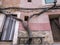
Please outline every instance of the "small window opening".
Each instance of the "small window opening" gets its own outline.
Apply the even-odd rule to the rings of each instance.
[[[29,16],[25,16],[24,19],[24,21],[28,21]]]
[[[32,2],[32,0],[28,0],[28,2]]]

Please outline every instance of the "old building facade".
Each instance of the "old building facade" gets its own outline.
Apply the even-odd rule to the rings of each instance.
[[[53,24],[53,22],[51,21],[51,19],[59,18],[59,19],[56,19],[56,20],[59,20],[58,22],[60,23],[60,17],[59,16],[60,15],[60,10],[58,9],[57,10],[50,10],[48,12],[44,13],[37,17],[36,16],[30,19],[30,21],[29,21],[29,27],[31,29],[33,37],[46,37],[44,38],[44,41],[48,42],[48,43],[53,43],[53,42],[60,42],[58,41],[59,38],[58,37],[59,36],[59,33],[56,33],[56,31],[58,32],[60,30],[55,27],[54,27],[55,24]],[[2,7],[20,7],[20,8],[46,8],[46,7],[51,7],[53,5],[53,3],[50,3],[50,2],[54,2],[54,0],[51,1],[49,2],[49,1],[46,0],[37,0],[35,1],[35,0],[12,0],[12,1],[11,0],[1,0],[2,3]],[[27,17],[30,17],[31,15],[41,12],[43,9],[40,10],[18,10],[16,11],[16,10],[8,10],[8,12],[10,12],[10,13],[15,13],[15,12],[18,12],[19,13],[19,12],[22,13],[20,14],[20,19],[24,20],[25,24],[27,21],[25,20],[26,15]],[[21,23],[19,23],[18,34],[19,37],[26,37],[27,35],[26,31],[25,32],[23,26],[21,25]],[[59,0],[57,1],[57,5],[59,5],[60,2]],[[56,31],[55,31],[55,28],[56,28]],[[58,35],[57,37],[55,35]],[[48,2],[46,3],[46,2]],[[52,26],[52,25],[54,25]],[[54,21],[54,20],[53,20]],[[58,31],[57,30],[58,30]],[[54,34],[55,33],[55,34]],[[56,39],[55,39],[56,38]],[[57,41],[56,41],[57,40]]]

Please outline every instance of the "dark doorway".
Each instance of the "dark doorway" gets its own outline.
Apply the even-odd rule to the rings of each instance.
[[[50,22],[52,31],[54,42],[60,42],[60,15],[53,15],[49,16],[50,18]]]

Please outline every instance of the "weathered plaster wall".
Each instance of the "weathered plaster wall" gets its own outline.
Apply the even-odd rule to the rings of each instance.
[[[29,0],[20,0],[20,7],[27,8],[35,8],[43,6],[42,5],[42,0],[33,0],[30,2],[27,1]]]
[[[47,14],[44,14],[40,15],[41,16],[31,18],[29,22],[29,26],[31,30],[51,30],[49,19],[49,16]],[[23,19],[24,21],[24,17],[26,16],[30,16],[34,13],[33,12],[31,13],[27,13],[21,12],[21,19]],[[20,26],[19,30],[23,30],[23,28],[21,24],[20,25]],[[25,21],[25,22],[26,22],[27,21]]]
[[[19,7],[20,3],[20,0],[3,0],[3,7]]]
[[[32,32],[33,37],[41,37],[41,36],[45,37],[44,40],[45,41],[50,42],[48,43],[53,43],[53,39],[51,29],[49,19],[49,17],[46,13],[39,16],[40,17],[35,17],[35,16],[32,18],[31,19],[29,22],[29,26]],[[20,22],[19,31],[19,36],[26,37],[28,35],[24,30],[23,26],[22,26]],[[23,19],[24,21],[24,16],[30,16],[34,13],[37,13],[35,11],[33,12],[28,13],[24,12],[21,12],[21,19]],[[40,11],[39,10],[39,12],[40,12]],[[25,22],[26,22],[27,21],[25,21]]]
[[[32,31],[32,35],[37,37],[42,36],[46,37],[45,38],[44,40],[49,42],[53,42],[53,39],[51,29],[49,20],[49,16],[47,15],[54,14],[60,14],[60,11],[59,10],[55,11],[54,10],[51,12],[47,12],[46,14],[40,15],[42,16],[32,18],[29,23],[30,26],[28,27],[30,27]],[[36,0],[32,0],[32,3],[28,2],[26,1],[28,0],[20,0],[22,1],[18,0],[4,0],[3,3],[3,7],[17,7],[30,8],[38,8],[36,7],[40,8],[38,7],[42,6],[42,4],[41,0],[35,1]],[[26,35],[28,34],[24,33],[26,32],[21,30],[24,30],[21,24],[20,22],[19,31],[19,36],[27,36]],[[28,10],[26,14],[26,10],[25,12],[21,12],[21,19],[25,20],[24,19],[24,15],[25,17],[26,15],[29,16],[33,14],[32,10],[31,12],[31,14]],[[40,9],[38,12],[36,10],[35,12],[34,10],[34,14],[35,13],[37,12],[38,14],[39,11],[40,13]],[[21,33],[21,35],[20,35],[20,31]],[[36,3],[37,2],[39,3]]]

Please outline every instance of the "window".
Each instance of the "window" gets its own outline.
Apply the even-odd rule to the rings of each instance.
[[[30,16],[25,16],[24,19],[24,21],[27,21],[29,17]]]
[[[28,2],[31,2],[33,0],[28,0]]]
[[[42,2],[43,6],[50,5],[54,5],[55,0],[42,0]]]
[[[1,38],[0,40],[4,41],[8,41],[13,40],[14,33],[15,29],[16,20],[13,18],[9,16],[6,16],[6,17],[3,28],[2,31],[3,29],[2,33]],[[13,15],[13,16],[17,17],[14,15]]]
[[[52,3],[56,0],[45,0],[45,3],[48,4],[48,3]]]

